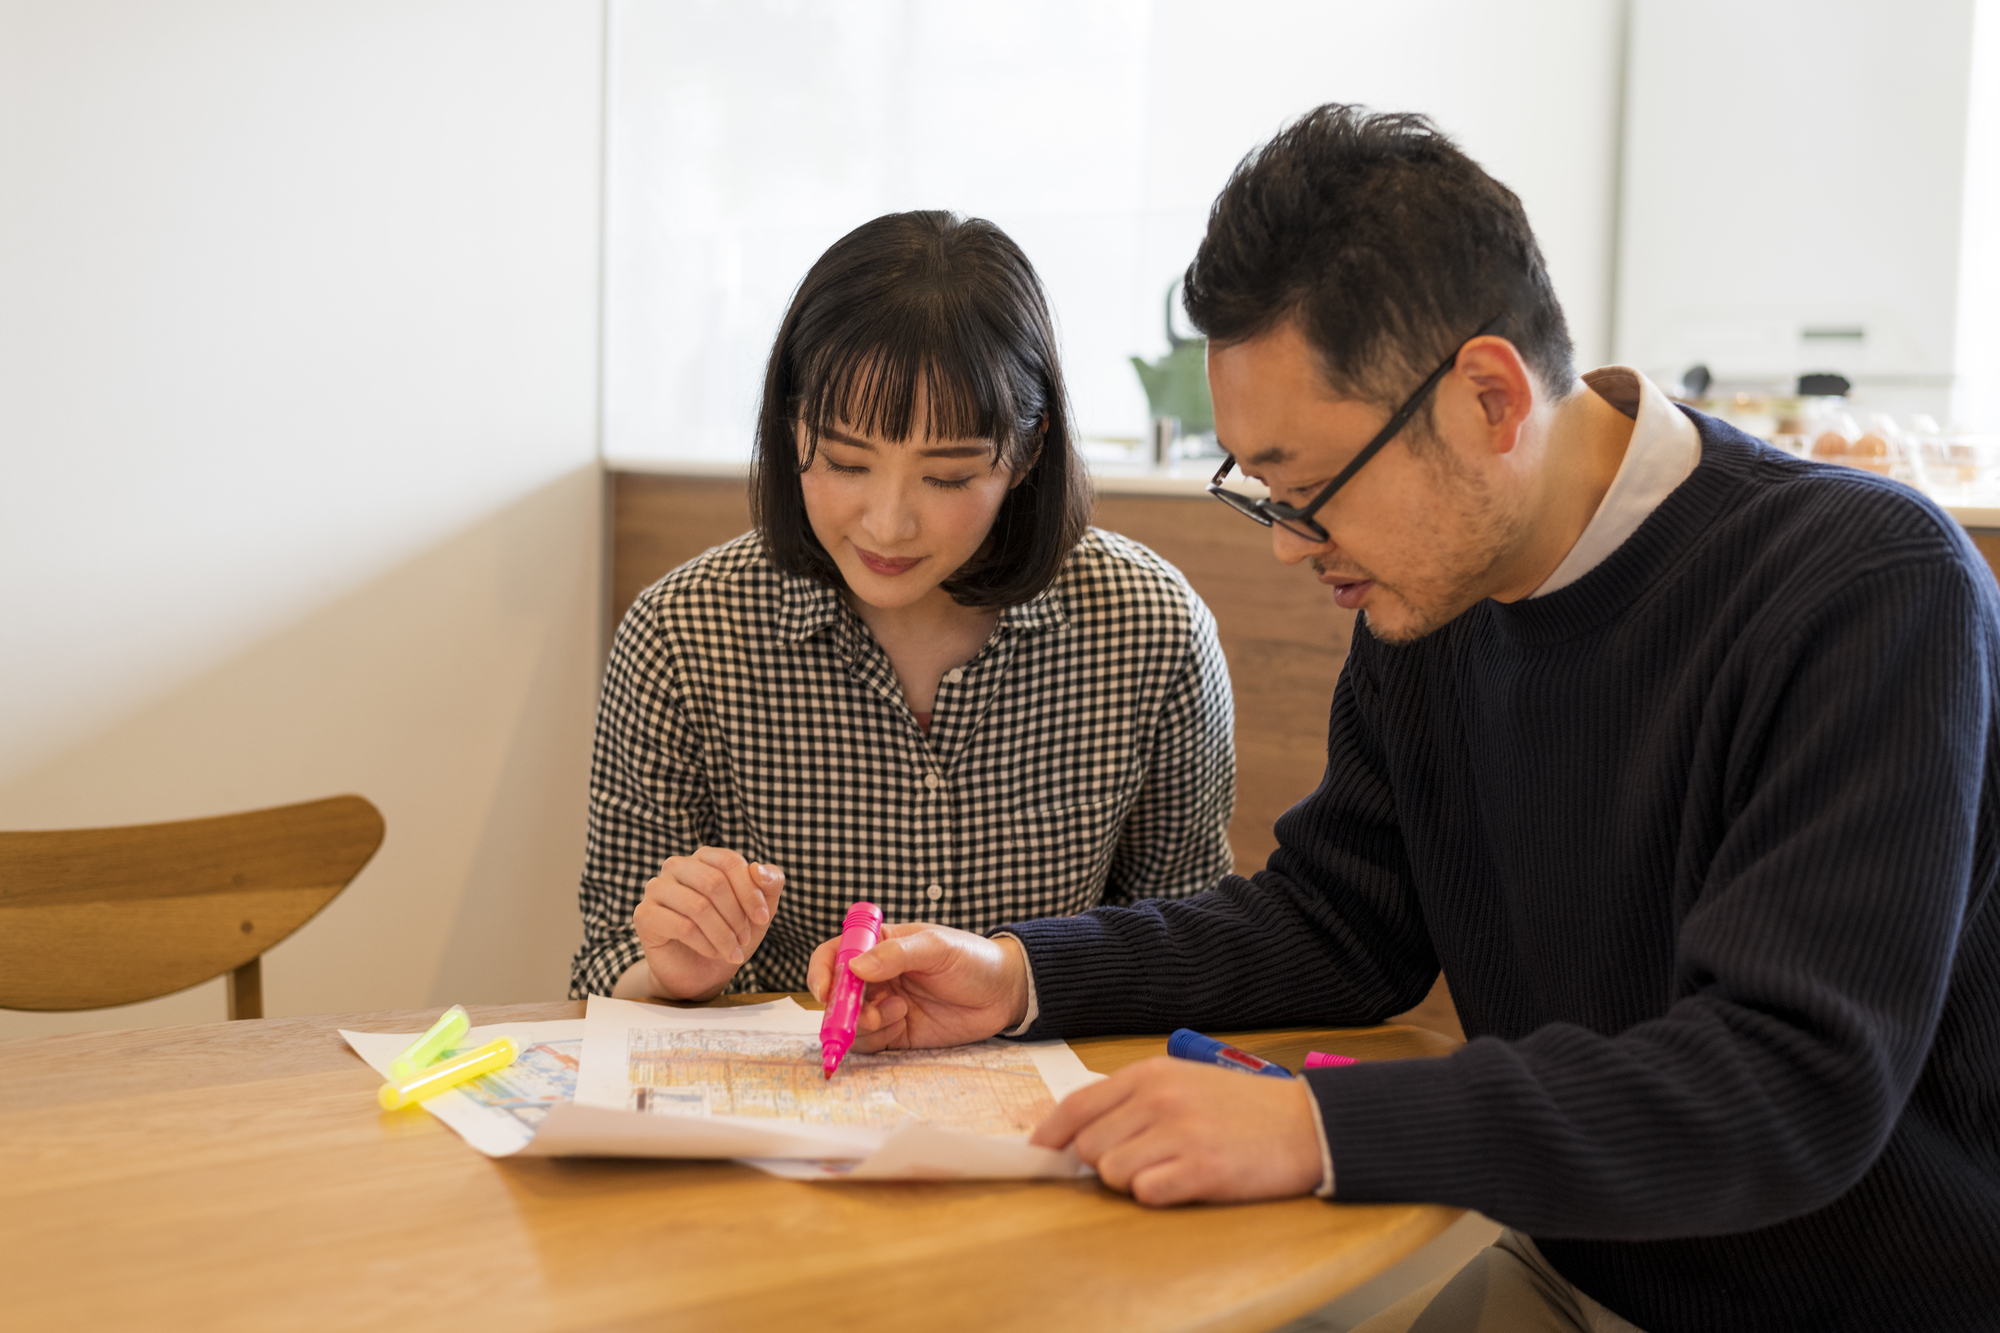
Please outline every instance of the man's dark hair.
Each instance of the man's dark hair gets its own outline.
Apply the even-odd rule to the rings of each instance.
[[[1415,387],[1431,369],[1496,315],[1506,316],[1501,330],[1550,392],[1565,393],[1575,378],[1570,337],[1546,267],[1517,195],[1483,171],[1424,116],[1372,113],[1356,106],[1329,103],[1303,116],[1240,162],[1211,209],[1207,232],[1185,278],[1185,303],[1192,322],[1216,344],[1240,343],[1295,319],[1332,389],[1343,395],[1391,408]],[[1430,427],[1428,402],[1418,420]]]
[[[810,466],[823,431],[840,424],[898,442],[925,431],[935,438],[992,440],[1000,463],[1022,479],[1009,491],[979,552],[941,585],[956,602],[972,607],[1026,603],[1050,585],[1087,527],[1092,493],[1071,438],[1070,415],[1041,281],[1018,246],[991,222],[937,210],[884,215],[854,229],[825,252],[803,279],[781,324],[767,368],[751,482],[752,512],[770,557],[779,567],[843,587],[838,567],[813,533],[805,509],[799,475]],[[802,466],[794,423],[804,423],[809,446]],[[926,421],[915,421],[920,384],[926,396]]]

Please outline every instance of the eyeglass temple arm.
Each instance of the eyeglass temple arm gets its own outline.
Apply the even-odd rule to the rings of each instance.
[[[1322,490],[1308,505],[1292,512],[1299,515],[1312,512],[1349,480],[1354,473],[1378,452],[1388,445],[1415,414],[1436,384],[1455,367],[1459,355],[1465,348],[1463,342],[1427,378],[1411,395],[1378,433]],[[1488,321],[1467,342],[1497,332],[1506,319],[1504,313]]]

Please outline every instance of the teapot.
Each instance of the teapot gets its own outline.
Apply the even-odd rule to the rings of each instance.
[[[1197,435],[1213,429],[1213,407],[1206,374],[1206,339],[1178,337],[1173,327],[1173,299],[1179,283],[1170,286],[1166,292],[1165,329],[1170,349],[1164,357],[1149,362],[1135,355],[1130,358],[1144,388],[1153,420],[1176,419],[1182,435]]]

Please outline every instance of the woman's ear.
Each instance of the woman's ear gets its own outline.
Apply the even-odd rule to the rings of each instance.
[[[1022,484],[1030,474],[1039,460],[1046,437],[1048,420],[1044,417],[1037,422],[1033,447],[1024,464],[1015,474],[1008,485],[1010,490]]]

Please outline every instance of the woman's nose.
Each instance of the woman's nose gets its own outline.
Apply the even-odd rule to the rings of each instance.
[[[902,488],[889,488],[870,503],[863,516],[863,528],[871,540],[886,543],[909,540],[917,535],[920,526],[917,507]]]

